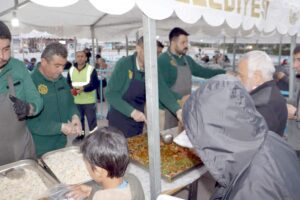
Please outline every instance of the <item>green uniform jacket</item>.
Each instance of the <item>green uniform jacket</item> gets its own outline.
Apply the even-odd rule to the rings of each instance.
[[[16,94],[16,97],[31,104],[34,107],[35,111],[34,115],[35,115],[41,111],[43,106],[43,102],[41,97],[39,93],[37,91],[28,71],[24,63],[16,59],[12,58],[10,58],[9,62],[3,67],[0,73],[0,93],[4,93],[8,92],[7,75],[10,74],[13,80],[14,85]]]
[[[135,54],[130,56],[122,58],[116,63],[115,68],[109,80],[106,90],[106,98],[109,104],[113,106],[114,108],[123,114],[129,117],[130,117],[131,112],[135,109],[130,104],[125,101],[122,97],[129,87],[133,74],[133,68],[135,72],[135,79],[142,81],[145,81],[144,76],[144,72],[137,70],[136,63],[136,56]]]
[[[52,81],[43,76],[38,67],[32,74],[32,79],[42,97],[44,101],[44,108],[41,113],[36,116],[28,120],[29,128],[33,136],[35,142],[37,155],[40,156],[46,152],[65,147],[67,140],[66,135],[61,132],[61,127],[62,123],[67,123],[72,117],[75,114],[79,115],[77,108],[74,102],[73,96],[71,94],[69,85],[67,83],[65,78],[61,75],[56,81]]]
[[[123,114],[129,117],[131,113],[134,109],[132,106],[122,99],[122,97],[127,90],[129,86],[131,80],[133,67],[135,71],[135,79],[145,81],[145,76],[144,78],[143,72],[138,71],[136,65],[136,54],[127,57],[122,58],[117,62],[106,89],[106,98],[109,103],[116,109]],[[170,105],[170,108],[174,113],[180,108],[176,101],[175,97],[173,97],[173,93],[169,89],[165,82],[163,81],[163,77],[159,75],[158,79],[159,83],[159,98],[161,102],[165,105]],[[176,103],[172,103],[173,100]]]
[[[188,67],[189,65],[192,75],[199,77],[206,78],[210,78],[216,75],[225,73],[225,70],[217,69],[211,69],[203,67],[195,62],[189,55],[179,56],[172,54],[176,61],[177,65],[184,66]],[[165,83],[169,89],[171,91],[171,87],[175,84],[177,77],[177,70],[176,66],[172,65],[172,60],[168,54],[168,52],[164,52],[159,56],[158,61],[158,73],[162,76]],[[177,102],[177,101],[172,100],[171,104],[165,104],[161,101],[160,104],[161,106],[168,109],[174,113],[171,108],[176,106],[172,104],[179,104]],[[182,98],[182,96],[176,92],[172,91],[173,95],[178,100]],[[184,63],[187,61],[189,63]]]

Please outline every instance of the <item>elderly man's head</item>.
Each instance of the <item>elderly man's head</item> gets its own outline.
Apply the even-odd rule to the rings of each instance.
[[[275,71],[275,69],[273,63],[271,59],[265,52],[261,51],[251,51],[247,53],[240,59],[238,66],[238,68],[239,76],[243,84],[246,88],[249,92],[250,91],[263,84],[264,83],[273,79],[273,75]]]

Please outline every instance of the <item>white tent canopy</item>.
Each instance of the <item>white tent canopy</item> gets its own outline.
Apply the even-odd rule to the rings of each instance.
[[[66,7],[58,8],[51,8],[38,5],[27,0],[0,0],[0,20],[9,22],[13,16],[12,11],[15,10],[17,15],[21,22],[20,28],[11,28],[14,34],[22,32],[27,29],[31,31],[33,28],[40,31],[46,31],[57,35],[70,37],[74,36],[81,37],[91,36],[103,40],[113,40],[125,35],[131,36],[138,29],[143,26],[144,33],[145,53],[145,70],[147,106],[147,121],[149,152],[149,161],[151,186],[151,199],[155,200],[160,191],[160,155],[158,115],[157,59],[156,44],[155,38],[157,29],[159,35],[167,35],[170,29],[176,26],[181,27],[196,35],[204,33],[216,37],[239,37],[244,36],[253,37],[257,35],[271,34],[295,35],[300,32],[300,22],[299,18],[300,12],[300,0],[150,0],[75,0],[76,3]],[[57,3],[62,2],[66,2],[66,0],[55,0]],[[45,2],[49,2],[52,0],[40,0]],[[14,2],[20,3],[16,6]],[[157,25],[155,20],[158,20]]]
[[[150,1],[144,0],[81,0],[69,6],[60,8],[54,8],[46,7],[33,3],[28,0],[19,0],[20,7],[16,8],[16,13],[21,23],[19,28],[12,28],[13,34],[27,33],[34,29],[41,31],[46,31],[61,37],[68,37],[87,38],[91,37],[90,29],[92,25],[95,29],[95,37],[99,40],[104,41],[123,40],[126,34],[130,39],[135,39],[136,35],[136,31],[142,27],[142,14],[144,13],[151,18],[158,20],[157,25],[157,32],[159,36],[167,36],[170,29],[176,26],[182,27],[191,33],[191,39],[195,40],[201,37],[211,38],[214,41],[222,39],[225,35],[227,41],[232,41],[235,36],[239,38],[246,39],[255,42],[264,36],[273,37],[270,41],[276,41],[274,38],[279,38],[278,34],[287,35],[293,35],[300,32],[300,8],[300,1],[292,0],[193,0],[154,0]],[[13,15],[11,11],[14,9],[14,0],[0,0],[0,19],[8,22],[12,19]]]
[[[41,32],[34,29],[34,30],[31,31],[31,32],[23,34],[21,34],[16,38],[24,39],[39,38],[59,38],[58,36],[51,34],[47,32]]]

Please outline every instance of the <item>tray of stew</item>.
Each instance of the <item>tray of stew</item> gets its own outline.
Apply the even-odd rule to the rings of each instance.
[[[161,171],[162,177],[168,181],[172,181],[176,177],[185,173],[190,170],[203,164],[200,158],[196,155],[190,149],[179,146],[175,143],[167,144],[160,142],[161,162]],[[141,165],[144,167],[148,168],[149,164],[148,147],[148,143],[147,134],[143,134],[127,139],[128,143],[130,157],[132,161]]]

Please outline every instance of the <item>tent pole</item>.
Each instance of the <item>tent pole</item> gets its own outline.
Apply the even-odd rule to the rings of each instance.
[[[156,34],[156,21],[152,19],[145,15],[143,15],[143,28],[145,59],[145,77],[146,83],[147,121],[148,143],[149,162],[150,176],[150,186],[151,200],[155,200],[161,191],[161,174],[160,165],[161,167],[160,158],[160,150],[159,117],[158,94],[158,82],[157,59]]]
[[[129,36],[125,35],[125,43],[126,47],[125,45],[126,49],[126,56],[128,56],[128,37]]]
[[[293,68],[293,51],[296,46],[297,34],[291,37],[290,54],[290,60],[289,77],[289,99],[292,99],[294,95],[294,86],[295,72]]]
[[[259,49],[258,45],[259,41],[258,38],[255,43],[255,50],[258,50]]]
[[[77,52],[77,38],[76,37],[74,37],[74,55],[76,55],[76,52]],[[72,61],[73,62],[73,61]],[[73,64],[73,63],[72,63]]]
[[[224,36],[223,41],[223,55],[225,55],[226,51],[225,53],[226,40],[226,36]]]
[[[279,66],[281,64],[282,50],[282,36],[283,38],[282,34],[280,37],[279,50],[278,63]]]
[[[237,70],[236,69],[235,63],[236,55],[236,46],[237,38],[238,37],[234,36],[233,51],[233,61],[232,63],[233,71]]]
[[[96,48],[95,57],[95,64],[97,60],[96,61],[96,56],[99,52],[98,49],[99,45],[97,37],[95,40],[96,40],[96,46],[95,50]]]
[[[92,63],[89,63],[93,65],[95,64],[95,46],[94,42],[95,36],[95,26],[94,25],[90,26],[90,27],[92,42],[92,59],[93,57]]]
[[[136,44],[140,36],[139,35],[139,31],[137,31],[136,34]]]
[[[226,38],[226,36],[224,36],[223,39],[223,59],[225,55]],[[225,62],[222,62],[222,67],[224,70],[225,66]]]

